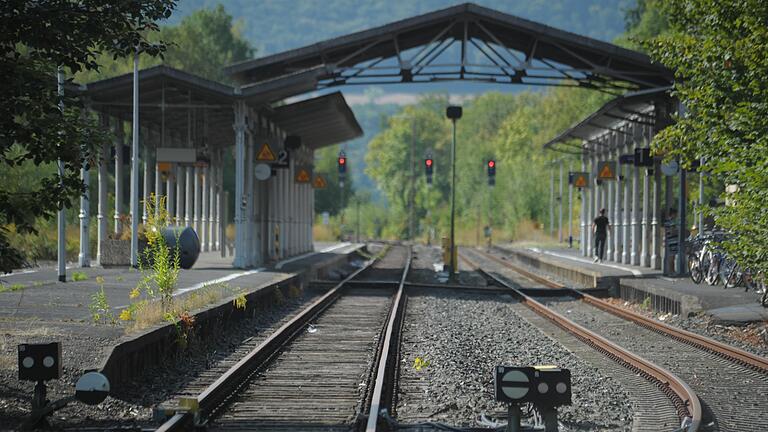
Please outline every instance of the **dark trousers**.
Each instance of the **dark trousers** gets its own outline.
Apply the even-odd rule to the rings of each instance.
[[[607,237],[597,236],[595,238],[595,255],[601,260],[603,260],[604,256],[605,248]]]

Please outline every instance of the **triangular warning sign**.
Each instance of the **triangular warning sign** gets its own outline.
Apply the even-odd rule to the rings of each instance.
[[[264,142],[257,155],[256,159],[259,161],[276,161],[276,156],[267,142]]]
[[[306,183],[310,182],[310,175],[307,169],[303,168],[301,168],[296,175],[296,182],[299,183]]]
[[[600,172],[599,177],[602,178],[613,178],[614,176],[612,171],[610,165],[606,164],[607,165],[604,165]]]
[[[326,187],[327,183],[325,179],[320,175],[316,175],[313,182],[313,187],[317,189],[322,189]]]
[[[582,188],[586,187],[587,182],[584,176],[582,175],[577,175],[574,181],[574,186],[578,188]]]

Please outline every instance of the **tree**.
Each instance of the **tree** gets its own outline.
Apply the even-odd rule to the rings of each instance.
[[[676,71],[675,93],[685,108],[685,114],[679,117],[674,125],[662,131],[655,139],[654,149],[668,158],[680,158],[685,166],[700,158],[704,159],[704,169],[726,185],[732,185],[732,193],[722,193],[730,205],[706,209],[714,216],[716,224],[731,233],[732,237],[724,242],[724,248],[741,264],[754,270],[768,271],[768,140],[768,17],[768,3],[761,0],[716,1],[712,0],[680,0],[673,2],[664,2],[662,9],[669,20],[672,31],[646,44],[655,58]]]
[[[79,178],[79,171],[83,164],[93,158],[94,150],[106,139],[90,116],[86,114],[71,85],[63,97],[57,93],[56,72],[58,67],[70,75],[81,70],[98,70],[100,53],[108,53],[115,58],[130,56],[136,49],[151,56],[160,55],[166,46],[149,41],[147,35],[158,30],[157,21],[169,17],[175,5],[175,0],[144,0],[140,2],[117,2],[105,0],[66,1],[54,0],[33,2],[22,0],[7,0],[0,4],[0,15],[4,28],[0,35],[0,74],[5,80],[0,89],[0,169],[17,166],[30,161],[38,166],[60,162],[64,168],[61,176],[54,172],[40,179],[37,185],[25,191],[0,190],[0,271],[8,272],[22,264],[23,256],[8,244],[6,224],[14,224],[16,229],[23,232],[34,232],[34,218],[41,216],[50,217],[58,209],[68,207],[82,193],[84,186]]]

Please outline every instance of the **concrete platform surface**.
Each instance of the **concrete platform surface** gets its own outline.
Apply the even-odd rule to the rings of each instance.
[[[130,303],[129,293],[142,279],[142,273],[136,269],[88,267],[68,269],[69,282],[57,282],[55,269],[45,268],[0,277],[0,281],[7,286],[13,286],[13,290],[0,292],[0,319],[43,319],[47,321],[90,321],[89,305],[92,301],[93,295],[103,287],[107,300],[115,316]],[[232,257],[222,258],[219,252],[203,252],[193,268],[180,271],[174,296],[199,289],[207,285],[226,283],[231,286],[249,289],[271,285],[291,277],[295,274],[346,255],[362,247],[360,244],[342,243],[324,246],[320,251],[306,254],[279,262],[274,266],[255,269],[234,269],[231,264]],[[75,271],[79,273],[86,279],[78,281],[71,280]]]
[[[746,293],[743,287],[726,289],[721,285],[711,286],[704,283],[696,285],[689,277],[677,278],[663,276],[660,271],[641,267],[610,262],[594,263],[592,259],[581,256],[578,249],[556,248],[518,248],[508,245],[502,245],[499,249],[512,255],[518,261],[572,283],[576,286],[587,287],[591,284],[595,287],[601,286],[609,288],[613,296],[639,302],[651,297],[651,306],[654,310],[685,315],[702,312],[709,314],[713,319],[721,321],[738,322],[760,321],[768,319],[768,308],[763,308],[758,302],[758,294],[752,291]]]

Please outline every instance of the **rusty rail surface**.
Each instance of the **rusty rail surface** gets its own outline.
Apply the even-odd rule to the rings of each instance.
[[[624,349],[605,338],[579,325],[525,294],[501,278],[484,270],[476,263],[460,252],[460,256],[469,264],[482,274],[496,283],[509,289],[518,300],[537,313],[569,332],[588,345],[602,352],[607,356],[622,365],[638,373],[657,384],[670,399],[675,406],[681,419],[687,417],[691,419],[687,432],[696,432],[700,426],[703,412],[698,397],[688,385],[671,372]],[[554,288],[555,283],[546,279],[539,277],[484,252],[476,251],[487,258],[500,263],[524,275]]]
[[[379,421],[379,415],[383,409],[391,413],[391,404],[393,395],[398,357],[395,354],[400,343],[399,331],[403,316],[404,289],[412,258],[412,251],[409,247],[406,263],[390,313],[385,331],[376,374],[376,378],[372,395],[366,428],[366,432],[376,432]]]
[[[631,321],[646,328],[721,357],[760,372],[768,372],[768,359],[756,355],[743,350],[723,343],[708,337],[662,323],[624,308],[614,305],[577,289],[566,286],[535,274],[497,257],[482,251],[475,251],[487,258],[503,265],[529,278],[552,288],[562,289],[571,291],[572,295],[592,305],[612,314]]]
[[[257,347],[240,360],[195,398],[197,409],[177,412],[157,429],[156,432],[170,432],[192,430],[195,425],[200,423],[238,391],[243,386],[247,384],[249,378],[257,369],[261,365],[274,355],[280,348],[290,341],[297,332],[305,326],[308,321],[332,305],[341,294],[342,290],[347,283],[372,266],[377,260],[371,260],[364,266],[354,272],[273,333]]]

